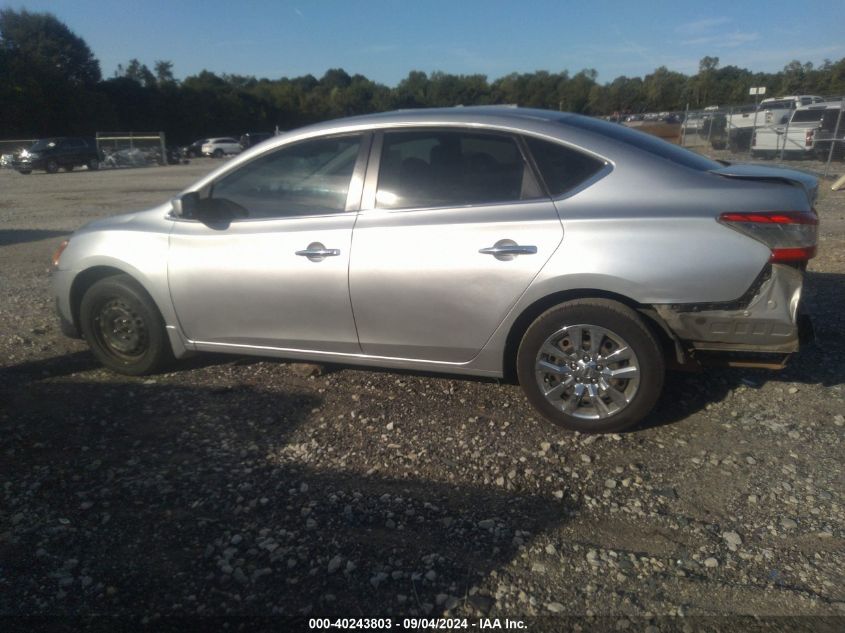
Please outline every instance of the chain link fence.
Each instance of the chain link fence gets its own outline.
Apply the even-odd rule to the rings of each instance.
[[[825,178],[831,172],[831,164],[845,159],[845,123],[843,119],[843,100],[839,98],[810,104],[808,108],[795,109],[787,99],[762,104],[758,107],[754,105],[686,111],[683,116],[679,144],[690,149],[730,160],[777,159],[782,161],[810,159],[823,162]]]
[[[137,167],[166,164],[165,160],[166,154],[165,136],[164,132],[133,132],[97,132],[95,136],[97,148],[103,158],[102,167]]]

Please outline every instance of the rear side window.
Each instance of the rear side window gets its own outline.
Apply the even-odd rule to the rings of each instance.
[[[838,108],[830,108],[825,110],[822,121],[822,125],[823,129],[833,132],[836,126],[840,111]],[[845,124],[840,123],[840,128],[845,129]]]
[[[422,208],[477,205],[536,198],[540,196],[540,189],[514,138],[507,135],[479,133],[473,131],[432,130],[424,131],[385,133],[376,196],[377,208]]]
[[[552,197],[557,197],[577,186],[588,179],[602,169],[604,162],[562,145],[526,136],[526,142]]]

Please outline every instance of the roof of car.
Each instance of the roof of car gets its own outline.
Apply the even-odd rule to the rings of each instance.
[[[349,122],[354,121],[386,122],[392,123],[398,120],[444,122],[458,118],[462,119],[470,117],[479,121],[501,119],[559,121],[577,115],[556,111],[500,105],[482,106],[403,109],[393,111],[350,117],[342,120]]]
[[[546,126],[551,123],[566,123],[567,120],[588,118],[581,115],[556,111],[508,106],[481,106],[460,107],[407,109],[349,117],[322,122],[291,131],[295,134],[321,132],[329,131],[336,128],[351,128],[384,127],[396,125],[470,125],[507,128],[530,129],[539,125]]]

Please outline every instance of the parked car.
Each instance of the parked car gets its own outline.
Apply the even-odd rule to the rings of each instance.
[[[825,101],[823,97],[815,95],[792,95],[763,99],[760,103],[758,117],[757,126],[765,125],[770,126],[784,125],[789,119],[796,108],[821,103]]]
[[[13,167],[22,174],[28,175],[34,170],[43,170],[49,173],[56,173],[60,168],[70,172],[76,167],[85,166],[90,170],[98,169],[102,156],[98,150],[93,139],[89,139],[74,137],[57,137],[37,140],[28,150],[23,150],[13,161]]]
[[[814,153],[816,132],[820,125],[827,106],[823,102],[813,105],[801,106],[794,110],[786,125],[770,126],[757,128],[752,136],[751,153],[752,157],[774,158],[781,155],[792,159],[812,157]]]
[[[204,139],[199,139],[188,145],[182,148],[183,155],[187,158],[197,158],[203,156],[202,146],[207,143],[211,140],[207,138],[202,138]]]
[[[176,165],[189,162],[184,157],[183,151],[180,147],[176,146],[168,146],[166,149],[166,155],[165,160],[166,164],[171,165]]]
[[[203,155],[218,158],[225,156],[223,155],[237,154],[241,152],[242,148],[239,142],[233,138],[229,137],[223,137],[219,138],[210,138],[202,146],[202,151]]]
[[[271,132],[247,132],[240,137],[239,145],[245,150],[254,146],[273,137],[275,135]]]
[[[813,208],[819,182],[799,171],[748,165],[727,166],[626,127],[578,115],[531,109],[469,107],[395,112],[339,120],[297,130],[263,143],[203,178],[174,199],[147,211],[98,220],[77,231],[55,254],[52,285],[64,333],[84,336],[96,357],[111,370],[131,375],[148,374],[191,352],[221,352],[493,377],[517,377],[529,400],[543,416],[564,427],[589,432],[615,431],[635,425],[651,410],[660,395],[667,366],[698,366],[711,360],[781,367],[808,331],[800,306],[803,271],[816,249],[818,221]]]

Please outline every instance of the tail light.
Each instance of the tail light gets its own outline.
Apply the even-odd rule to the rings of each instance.
[[[814,210],[807,212],[795,212],[791,211],[781,212],[724,213],[719,216],[720,222],[768,246],[771,250],[770,263],[806,262],[816,255],[818,229],[818,217]]]
[[[815,129],[811,129],[806,131],[805,136],[805,147],[812,147],[816,130]]]

